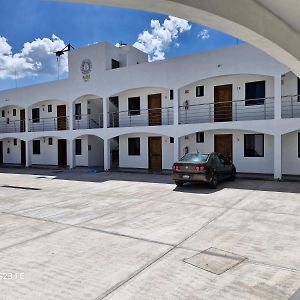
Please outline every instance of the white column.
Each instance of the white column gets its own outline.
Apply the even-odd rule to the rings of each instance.
[[[68,164],[70,169],[73,169],[75,166],[75,157],[74,152],[75,144],[75,140],[68,140]]]
[[[176,137],[174,137],[174,157],[173,155],[174,162],[177,162],[179,160],[180,156],[180,138]]]
[[[274,76],[274,115],[276,120],[281,119],[281,101],[282,93],[281,88],[282,90],[281,79],[281,74],[277,74],[279,75]]]
[[[106,171],[110,169],[111,158],[109,157],[111,156],[110,153],[110,139],[104,139],[104,166],[104,170],[106,170]]]
[[[25,132],[28,132],[29,130],[29,112],[30,108],[25,108]]]
[[[74,104],[72,101],[69,105],[69,130],[73,130],[74,128]]]
[[[275,136],[274,134],[274,179],[279,180],[283,179],[282,178],[282,137],[280,134],[276,134]]]
[[[109,117],[108,119],[109,107],[109,97],[104,97],[103,100],[103,128],[107,128],[108,126],[108,121]]]
[[[176,89],[172,90],[174,91],[173,97],[174,95],[173,104],[173,115],[174,125],[178,125],[179,123],[179,111],[180,95],[180,90],[176,88]]]
[[[30,167],[32,164],[32,141],[25,141],[26,149],[26,167]]]

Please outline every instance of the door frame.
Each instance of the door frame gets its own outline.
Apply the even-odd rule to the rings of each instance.
[[[68,164],[68,141],[65,139],[58,139],[57,142],[57,154],[58,156],[57,165],[62,167],[66,167]],[[65,164],[62,164],[60,163],[61,159],[60,144],[63,140],[65,144]]]
[[[24,165],[22,166],[26,165],[26,142],[22,140],[20,140],[21,154],[21,165]]]
[[[214,122],[225,122],[232,121],[233,119],[233,114],[232,110],[233,104],[232,106],[233,100],[233,84],[224,84],[226,85],[222,85],[214,86]],[[228,88],[229,91],[230,89],[230,101],[228,101],[229,105],[222,103],[224,101],[218,102],[216,97],[217,93],[216,90],[219,88]],[[228,116],[220,116],[216,115],[217,107],[223,111],[228,108]]]
[[[57,110],[56,115],[57,119],[56,123],[57,121],[57,130],[66,130],[67,128],[67,105],[65,104],[60,104],[62,105],[57,105]],[[64,115],[59,116],[58,114],[60,106],[61,107],[65,107],[65,115]]]
[[[160,93],[156,93],[158,94],[152,94],[148,95],[148,126],[158,126],[162,125],[162,94]],[[158,107],[150,108],[150,104],[151,98],[152,97],[155,96],[159,96],[160,103],[160,107]],[[160,118],[159,122],[154,120],[154,124],[151,124],[151,117],[156,115],[158,116],[159,114]]]
[[[231,157],[226,157],[227,156],[223,153],[220,154],[223,154],[228,160],[229,158],[232,162],[233,160],[233,134],[214,134],[214,152],[219,152],[217,151],[216,150],[216,141],[217,137],[223,136],[227,136],[229,137],[230,135],[231,139]]]
[[[162,137],[160,136],[149,136],[148,139],[148,169],[152,171],[161,171],[162,169]],[[153,169],[151,165],[151,140],[160,140],[160,168],[158,169]]]

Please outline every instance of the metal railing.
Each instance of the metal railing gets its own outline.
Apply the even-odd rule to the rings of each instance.
[[[109,122],[108,126],[113,128],[118,127],[125,127],[146,126],[150,126],[173,125],[173,107],[163,107],[165,108],[146,109],[115,112],[108,113],[109,119],[108,117]]]
[[[61,117],[39,118],[40,119],[29,119],[29,131],[33,132],[42,131],[48,131],[65,130],[69,129],[69,119],[66,115]]]
[[[103,114],[87,114],[85,115],[75,115],[74,118],[74,128],[75,130],[84,129],[88,129],[103,128]]]
[[[287,95],[289,96],[284,96],[283,95],[282,100],[281,117],[284,119],[285,118],[300,118],[300,95]]]
[[[265,98],[261,99],[236,100],[228,102],[216,102],[196,104],[186,106],[179,106],[179,123],[182,124],[207,123],[220,122],[236,121],[255,120],[259,120],[274,119],[274,98]]]
[[[9,120],[1,122],[0,123],[0,133],[12,133],[25,132],[25,120]]]

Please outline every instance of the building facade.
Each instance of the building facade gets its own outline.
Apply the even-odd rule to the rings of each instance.
[[[101,166],[108,170],[112,168],[129,169],[171,170],[173,162],[187,152],[221,152],[233,160],[239,173],[274,174],[274,178],[279,179],[284,175],[300,175],[300,96],[299,79],[287,68],[259,50],[247,45],[241,45],[174,59],[149,63],[146,54],[130,46],[115,47],[105,42],[69,52],[69,75],[66,79],[0,92],[0,163],[30,166],[37,165],[68,166],[72,168],[82,166],[88,167]]]

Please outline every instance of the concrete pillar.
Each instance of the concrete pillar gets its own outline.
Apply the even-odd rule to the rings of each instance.
[[[176,137],[174,137],[174,157],[173,155],[174,162],[177,162],[179,160],[180,156],[180,138]]]
[[[104,144],[104,170],[109,170],[110,168],[111,161],[110,148],[110,139],[105,139],[103,140]]]
[[[73,169],[75,166],[75,150],[74,152],[75,146],[75,140],[68,140],[68,164],[70,169]]]
[[[178,125],[179,123],[179,111],[180,95],[180,90],[176,88],[176,89],[172,90],[174,91],[173,108],[173,115],[174,125]]]
[[[109,108],[109,97],[104,97],[103,100],[103,128],[107,128],[108,126],[109,117],[108,119]]]
[[[25,132],[28,132],[29,130],[29,114],[30,108],[26,108],[25,111]]]
[[[282,136],[278,134],[274,135],[274,179],[279,180],[283,179],[282,178]]]
[[[281,74],[274,76],[274,116],[277,120],[281,119],[281,104],[282,90],[281,92],[282,87],[281,82]]]
[[[30,167],[32,164],[32,141],[25,141],[26,151],[26,167]]]
[[[74,120],[75,122],[74,113],[74,103],[70,103],[69,108],[69,119],[68,117],[69,123],[68,121],[69,125],[69,130],[73,130],[74,128]]]

